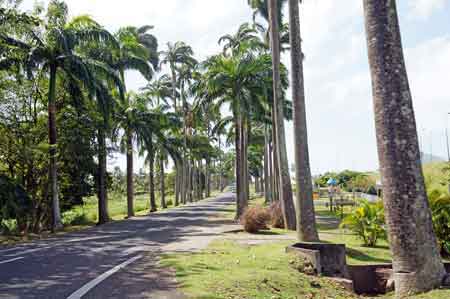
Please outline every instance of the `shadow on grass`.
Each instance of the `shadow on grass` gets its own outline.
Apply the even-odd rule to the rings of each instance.
[[[347,247],[346,250],[347,256],[352,258],[353,259],[361,262],[380,263],[392,263],[392,261],[388,259],[374,257],[363,252],[352,248]]]

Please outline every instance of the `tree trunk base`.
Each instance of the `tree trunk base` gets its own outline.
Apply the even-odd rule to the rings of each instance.
[[[441,287],[443,281],[445,281],[444,272],[441,277],[432,277],[426,273],[414,273],[416,272],[406,273],[398,272],[394,273],[395,289],[395,298],[400,299],[406,298],[412,295],[426,292]]]
[[[63,230],[64,228],[63,224],[61,222],[54,224],[52,227],[52,231],[53,233],[58,232]]]
[[[443,287],[450,287],[450,273],[447,273],[444,277],[442,284]]]

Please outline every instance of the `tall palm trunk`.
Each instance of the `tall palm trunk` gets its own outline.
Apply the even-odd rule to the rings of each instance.
[[[243,195],[241,174],[242,172],[242,162],[241,153],[242,155],[241,148],[241,140],[240,136],[241,128],[240,130],[241,124],[240,117],[238,114],[235,118],[235,145],[236,157],[235,161],[236,191],[236,211],[235,220],[240,219],[244,211],[244,207],[242,205],[242,199]]]
[[[248,118],[244,118],[243,134],[244,138],[243,137],[244,154],[244,159],[243,159],[245,164],[244,173],[245,174],[244,183],[246,188],[245,191],[246,191],[245,196],[245,206],[247,207],[250,195],[249,186],[250,188],[250,183],[251,183],[249,174],[248,157],[248,148],[249,140],[250,126],[250,122]]]
[[[160,183],[161,203],[161,207],[166,210],[167,206],[165,198],[165,174],[164,163],[164,159],[165,158],[161,157],[160,162],[160,173],[161,171]]]
[[[149,158],[149,178],[150,198],[150,213],[158,211],[157,210],[155,193],[154,174],[154,159],[155,161],[153,147],[151,144],[148,150]]]
[[[270,196],[271,196],[270,184],[269,165],[269,157],[268,142],[269,144],[268,137],[267,126],[265,126],[265,132],[264,136],[265,140],[264,151],[264,187],[265,203],[267,203],[271,202]]]
[[[170,64],[170,68],[172,73],[172,79],[171,77],[172,85],[172,95],[174,103],[174,109],[176,113],[177,111],[177,96],[176,85],[177,81],[176,74],[175,66],[172,64]]]
[[[274,173],[274,163],[273,159],[274,155],[273,154],[272,145],[271,141],[269,141],[268,148],[268,156],[269,162],[268,160],[269,172],[269,179],[270,177],[269,184],[270,184],[269,187],[271,192],[270,197],[270,201],[273,202],[277,199],[276,192],[276,183],[274,179],[275,174]]]
[[[100,127],[98,131],[98,163],[98,202],[99,200],[98,208],[98,212],[99,218],[98,223],[101,224],[107,223],[110,219],[108,212],[108,201],[106,184],[107,166],[107,155],[106,150],[105,131],[104,127]]]
[[[240,134],[241,134],[240,140],[241,142],[241,172],[240,177],[242,190],[241,205],[245,211],[248,205],[249,195],[249,191],[248,168],[248,138],[246,120],[244,116],[241,116]]]
[[[279,165],[280,197],[284,220],[285,220],[285,228],[292,230],[296,229],[296,224],[295,209],[292,196],[292,189],[289,171],[284,124],[284,105],[281,93],[280,66],[280,52],[279,31],[278,16],[277,12],[278,0],[269,0],[269,7],[271,43],[273,72],[274,107],[275,114],[276,138],[276,151]]]
[[[134,212],[134,197],[133,174],[133,149],[132,136],[132,132],[130,128],[126,128],[126,145],[127,149],[126,153],[127,167],[127,203],[128,217],[132,217],[135,215]]]
[[[174,185],[175,193],[175,206],[178,206],[180,203],[180,199],[181,181],[181,175],[180,177],[181,171],[180,163],[177,159],[175,162],[174,160],[175,166],[175,172],[176,170],[175,179],[175,187]]]
[[[399,298],[405,297],[409,294],[427,291],[441,285],[445,272],[433,228],[431,214],[424,184],[413,104],[404,59],[395,0],[364,0],[365,23],[372,82],[378,152],[383,186],[383,195],[391,249],[393,254],[393,265],[396,294]]]
[[[272,177],[273,183],[273,189],[274,187],[273,199],[277,201],[280,199],[279,194],[279,189],[280,182],[279,177],[279,166],[276,148],[276,128],[275,123],[274,108],[272,108],[272,138],[271,151],[273,166],[272,170],[273,178]]]
[[[56,117],[56,81],[57,69],[56,65],[50,65],[50,81],[49,85],[48,106],[48,119],[49,141],[50,148],[49,151],[49,179],[51,187],[52,201],[52,213],[53,217],[52,230],[54,231],[59,230],[63,227],[61,219],[60,205],[58,196],[57,171],[57,140]]]
[[[205,160],[205,177],[206,183],[205,181],[206,187],[206,192],[205,197],[207,197],[207,198],[211,196],[211,170],[210,172],[211,164],[210,166],[211,162],[209,158]]]
[[[292,94],[294,113],[294,123],[295,157],[296,165],[295,169],[296,175],[296,214],[297,236],[299,240],[309,242],[318,241],[319,237],[316,227],[311,174],[310,167],[307,130],[304,84],[303,67],[303,55],[301,43],[301,38],[299,10],[299,0],[289,0],[289,7],[291,55]]]
[[[186,179],[188,183],[187,190],[188,188],[187,201],[189,202],[193,202],[193,183],[194,178],[192,174],[193,166],[189,160],[185,162],[187,162],[186,173]]]

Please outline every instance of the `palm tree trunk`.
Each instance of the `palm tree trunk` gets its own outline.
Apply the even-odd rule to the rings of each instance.
[[[174,160],[175,165],[175,169],[176,173],[175,176],[175,187],[174,185],[175,191],[175,206],[179,206],[180,202],[180,198],[181,182],[181,177],[180,175],[182,171],[182,167],[180,165],[180,161],[176,160]]]
[[[126,133],[126,144],[127,150],[126,154],[127,164],[127,207],[128,217],[132,217],[135,215],[134,212],[134,197],[133,174],[133,152],[132,133],[130,128],[127,128]]]
[[[396,295],[400,298],[439,287],[442,283],[445,272],[433,228],[431,214],[424,184],[413,104],[404,59],[397,13],[396,2],[392,0],[364,0],[365,22],[369,62],[371,71],[378,151],[383,187],[383,195],[391,249],[393,254],[393,265]]]
[[[284,103],[281,93],[280,66],[280,44],[279,40],[278,7],[278,0],[269,0],[269,6],[271,43],[273,66],[273,79],[275,122],[274,124],[277,128],[276,141],[276,149],[279,165],[280,196],[282,209],[286,228],[292,230],[296,229],[296,224],[295,209],[292,196],[292,191],[287,154],[284,124]]]
[[[48,106],[48,118],[49,140],[50,149],[49,150],[49,179],[51,187],[52,201],[52,211],[53,221],[52,230],[55,231],[62,229],[61,213],[58,195],[57,160],[57,140],[56,117],[56,77],[57,67],[54,65],[50,65],[50,81],[49,85]]]
[[[150,197],[150,213],[156,212],[157,210],[155,193],[154,174],[154,159],[155,161],[153,148],[151,145],[148,151],[149,157],[149,177]]]
[[[301,39],[299,7],[299,0],[289,0],[289,5],[291,56],[292,90],[292,94],[294,113],[294,142],[295,146],[294,150],[295,154],[296,165],[295,169],[296,173],[296,215],[297,235],[298,241],[311,242],[318,241],[319,237],[316,227],[315,214],[313,198],[312,181],[310,167],[307,130],[304,83],[303,68],[303,55],[301,43]]]
[[[211,180],[210,163],[211,163],[209,159],[206,159],[205,164],[205,172],[206,188],[206,192],[205,197],[208,198],[211,196]]]
[[[250,120],[247,118],[245,118],[243,129],[244,141],[244,157],[245,169],[244,167],[245,173],[245,185],[246,189],[245,204],[246,208],[248,206],[248,202],[250,197],[250,190],[249,192],[250,182],[249,170],[248,161],[248,148],[249,140],[250,124]]]
[[[165,198],[165,175],[164,164],[164,160],[162,157],[160,160],[160,169],[161,173],[160,184],[161,191],[160,189],[161,197],[161,207],[164,209],[168,208],[167,207],[166,201]]]
[[[273,199],[277,201],[280,199],[279,194],[280,185],[279,174],[279,166],[276,148],[275,146],[276,144],[276,133],[275,118],[273,108],[272,110],[272,127],[271,154],[273,162],[272,171],[273,189],[274,187]]]
[[[269,180],[270,197],[270,201],[271,203],[275,201],[277,197],[276,196],[275,184],[274,179],[274,164],[273,157],[274,157],[272,149],[272,145],[270,140],[269,138],[269,142],[267,146],[268,148],[268,161],[269,175],[268,182]]]
[[[100,127],[98,131],[98,176],[98,200],[99,202],[98,207],[98,211],[99,217],[98,224],[102,224],[106,223],[110,220],[108,212],[108,203],[106,183],[107,159],[105,135],[104,127]]]
[[[267,128],[265,125],[265,136],[264,155],[264,185],[265,203],[267,204],[271,201],[270,197],[271,193],[270,186],[269,164],[268,144],[268,137]]]
[[[186,175],[185,173],[187,184],[187,188],[188,192],[187,193],[187,201],[191,203],[193,202],[193,184],[192,167],[191,163],[188,158],[187,162],[186,173]]]
[[[235,220],[241,219],[240,218],[244,212],[244,208],[241,203],[242,203],[243,190],[242,189],[242,181],[241,176],[242,170],[241,147],[241,141],[240,134],[241,130],[240,128],[241,126],[240,117],[238,114],[235,118],[235,150],[236,154],[235,165],[235,173],[236,179],[235,177],[236,189],[236,211]]]
[[[171,77],[172,83],[172,95],[174,103],[174,109],[176,113],[177,111],[177,99],[176,82],[177,81],[175,67],[173,64],[170,64],[170,68],[172,73],[172,79]]]
[[[241,126],[240,124],[241,133],[240,131],[241,136],[240,141],[241,139],[241,174],[240,176],[241,180],[241,184],[243,192],[242,191],[241,205],[245,211],[248,205],[249,194],[248,165],[248,159],[247,134],[245,117],[241,116]]]

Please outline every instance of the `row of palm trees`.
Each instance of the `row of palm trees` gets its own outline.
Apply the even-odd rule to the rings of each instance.
[[[119,144],[127,159],[127,209],[129,218],[134,216],[133,159],[135,145],[139,147],[139,154],[146,156],[150,176],[150,211],[157,211],[154,181],[156,158],[161,172],[161,207],[166,208],[164,173],[168,157],[172,157],[177,173],[175,187],[175,204],[185,203],[203,196],[204,185],[200,179],[206,174],[206,197],[210,194],[211,174],[209,169],[212,158],[217,156],[217,151],[206,136],[210,122],[199,124],[201,110],[188,103],[188,98],[192,98],[189,88],[193,80],[193,72],[197,64],[191,47],[181,42],[169,44],[167,51],[159,52],[157,38],[151,34],[152,26],[134,27],[125,27],[112,34],[88,16],[80,16],[67,20],[68,10],[64,1],[52,0],[49,4],[46,17],[42,19],[35,17],[25,28],[14,31],[9,35],[0,33],[0,42],[16,54],[2,57],[2,69],[7,70],[19,66],[28,71],[48,78],[49,175],[54,231],[62,228],[57,166],[58,152],[56,109],[58,88],[65,88],[58,84],[58,78],[64,77],[71,82],[72,97],[81,97],[93,103],[96,110],[98,153],[98,179],[97,190],[99,202],[99,224],[110,221],[108,210],[107,173],[108,140]],[[128,70],[138,71],[149,83],[139,93],[127,92],[125,77]],[[156,74],[166,63],[172,76]],[[218,117],[216,112],[211,121]]]
[[[421,166],[415,117],[403,53],[396,0],[363,0],[368,53],[372,81],[377,141],[380,166],[384,189],[384,201],[391,249],[393,254],[393,265],[396,295],[399,298],[426,291],[449,283],[449,275],[445,272],[432,224],[432,220]],[[318,241],[312,198],[311,179],[308,151],[303,72],[303,54],[301,45],[299,0],[280,1],[276,0],[254,0],[249,2],[264,16],[269,15],[271,48],[273,65],[274,103],[275,108],[276,146],[280,174],[280,200],[286,204],[292,194],[290,183],[284,183],[285,160],[285,147],[282,122],[282,107],[280,94],[279,61],[280,47],[279,28],[282,6],[285,2],[289,2],[289,23],[291,54],[292,96],[294,111],[294,135],[295,139],[297,223],[298,238],[302,241]]]
[[[89,17],[83,16],[67,21],[67,6],[61,1],[51,0],[46,20],[31,25],[26,34],[11,37],[0,32],[0,41],[22,55],[2,58],[0,66],[6,68],[18,63],[31,72],[40,72],[48,77],[49,160],[54,229],[61,227],[57,179],[56,94],[58,77],[63,75],[75,83],[73,92],[84,96],[95,103],[98,111],[99,223],[108,222],[106,175],[107,139],[118,140],[127,156],[127,193],[128,215],[133,217],[133,150],[136,143],[148,162],[150,177],[150,203],[152,211],[156,210],[153,175],[156,159],[163,173],[167,157],[171,157],[176,170],[175,191],[175,204],[185,203],[203,197],[203,185],[211,185],[211,163],[225,163],[220,159],[221,153],[213,144],[221,146],[224,134],[228,143],[234,143],[237,196],[237,220],[248,206],[250,177],[263,178],[266,200],[280,200],[286,229],[297,229],[299,241],[318,241],[314,210],[308,149],[301,38],[298,0],[248,0],[249,5],[267,22],[267,26],[258,23],[242,25],[236,34],[223,36],[219,41],[223,46],[223,52],[202,62],[196,61],[192,48],[181,42],[168,45],[166,51],[158,52],[157,39],[149,33],[151,26],[122,28],[115,34],[110,33]],[[393,0],[364,0],[368,46],[373,86],[378,145],[389,231],[394,260],[394,268],[397,290],[400,295],[408,291],[425,291],[442,283],[444,272],[432,226],[422,175],[413,108],[403,56],[396,6]],[[289,174],[284,121],[292,118],[294,122],[296,169],[296,208]],[[132,69],[138,71],[151,83],[137,94],[126,91],[125,72]],[[281,52],[287,50],[291,53],[292,103],[286,100],[288,76],[286,67],[280,63]],[[289,25],[283,24],[283,7],[289,3]],[[154,76],[163,64],[169,69],[169,75]],[[162,179],[162,203],[164,207],[164,183]],[[230,114],[220,113],[228,107]]]

